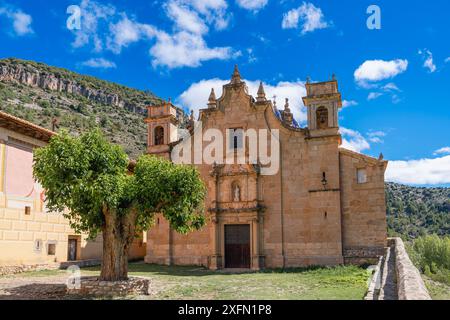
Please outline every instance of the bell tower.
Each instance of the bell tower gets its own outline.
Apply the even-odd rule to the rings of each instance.
[[[169,100],[168,102],[164,101],[162,104],[149,106],[147,107],[148,111],[148,117],[144,120],[147,124],[148,135],[147,136],[147,153],[161,156],[169,160],[170,159],[171,145],[174,142],[178,140],[178,134],[177,125],[178,127],[177,109]]]
[[[334,74],[332,80],[330,81],[315,83],[310,83],[308,79],[306,84],[307,96],[303,98],[304,105],[307,107],[307,115],[308,127],[311,137],[333,135],[337,135],[339,130],[338,119],[338,111],[342,106],[341,95],[338,89],[338,84]]]

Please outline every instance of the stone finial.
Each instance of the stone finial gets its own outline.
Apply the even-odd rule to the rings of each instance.
[[[266,97],[264,89],[263,84],[261,81],[259,87],[257,94],[257,102],[264,102],[266,101]]]
[[[307,84],[311,83],[311,79],[310,76],[307,76],[306,81]]]
[[[287,97],[285,100],[286,102],[284,107],[285,107],[284,111],[287,112],[291,112],[290,108],[289,107],[289,100]]]
[[[190,116],[190,121],[194,121],[194,110],[191,109]]]
[[[284,122],[290,126],[292,125],[293,121],[293,115],[289,107],[289,100],[290,99],[286,98],[286,102],[284,108],[284,109],[282,112],[282,117]]]
[[[211,108],[215,107],[216,105],[216,97],[215,92],[213,87],[211,90],[211,91],[208,101],[208,107]]]
[[[379,158],[378,156],[378,161],[383,161],[384,160],[384,156],[383,153],[380,153]]]
[[[242,82],[241,80],[241,76],[237,65],[235,65],[234,70],[231,81],[232,84],[237,84]]]
[[[336,80],[336,76],[333,72],[332,76],[332,80],[335,81]]]

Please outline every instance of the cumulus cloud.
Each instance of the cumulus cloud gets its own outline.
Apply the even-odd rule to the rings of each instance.
[[[137,22],[128,18],[128,16],[122,13],[122,18],[116,23],[111,23],[109,26],[110,34],[107,38],[107,48],[114,53],[119,54],[124,47],[128,47],[129,45],[142,40],[147,39],[152,39],[157,35],[159,31],[151,25],[143,24]]]
[[[0,17],[6,17],[12,24],[12,28],[15,35],[20,36],[24,36],[29,34],[33,34],[34,32],[31,26],[32,22],[32,18],[31,15],[25,13],[21,10],[9,5],[5,5],[0,8]]]
[[[254,12],[258,11],[267,5],[268,1],[269,0],[236,0],[236,3],[242,8],[247,10],[254,11]]]
[[[94,50],[98,52],[103,50],[106,36],[106,28],[103,28],[102,24],[106,24],[113,18],[116,13],[116,10],[114,6],[107,4],[101,4],[97,2],[88,0],[82,0],[80,4],[81,16],[81,28],[72,30],[75,36],[72,46],[78,48],[91,44],[94,46]]]
[[[355,70],[354,75],[355,81],[363,85],[368,82],[374,82],[392,78],[406,71],[408,66],[408,60],[397,59],[389,61],[379,60],[367,60]]]
[[[82,65],[87,67],[105,69],[115,68],[117,67],[115,63],[111,61],[107,60],[103,58],[92,58],[88,60],[83,62]]]
[[[390,161],[386,173],[386,180],[389,181],[407,184],[422,185],[445,184],[450,183],[450,155],[433,159],[424,158],[424,159],[403,161]]]
[[[437,69],[435,64],[434,63],[433,59],[433,55],[431,51],[427,49],[423,49],[418,51],[418,54],[421,55],[424,60],[424,62],[423,67],[429,70],[430,73],[432,73],[436,71]]]
[[[340,132],[342,136],[342,147],[356,152],[361,152],[361,151],[370,149],[370,145],[368,141],[364,138],[362,134],[357,131],[343,127],[341,127]]]
[[[434,155],[449,154],[450,154],[450,147],[445,147],[441,148],[437,150],[432,154]]]
[[[285,98],[289,98],[290,108],[296,120],[304,124],[306,121],[306,111],[301,98],[306,95],[306,91],[304,82],[300,81],[286,82],[288,81],[282,81],[275,84],[264,84],[264,88],[266,93],[267,98],[276,96],[276,101],[278,109],[284,109]],[[194,110],[195,115],[198,115],[198,110],[206,107],[211,88],[214,88],[217,98],[219,98],[222,92],[222,86],[231,81],[217,78],[200,81],[191,85],[188,89],[181,94],[177,100],[184,107],[188,109]],[[260,81],[254,80],[256,81],[246,81],[249,90],[249,94],[256,96]]]
[[[171,1],[167,4],[166,8],[168,16],[174,23],[178,29],[190,32],[197,34],[203,34],[208,32],[208,28],[207,26],[200,17],[197,12],[177,1]]]
[[[171,0],[163,4],[164,12],[173,25],[173,29],[169,32],[149,24],[138,22],[134,16],[130,16],[123,12],[118,12],[116,8],[109,4],[101,4],[92,0],[83,0],[80,6],[82,13],[81,29],[72,31],[76,37],[72,45],[77,48],[92,45],[96,52],[107,50],[119,55],[122,49],[141,41],[146,41],[149,45],[149,53],[154,67],[162,66],[168,68],[191,67],[198,67],[202,62],[214,59],[230,59],[239,54],[230,47],[209,47],[204,37],[210,31],[210,26],[218,30],[227,28],[229,17],[226,11],[227,5],[224,0]]]
[[[314,30],[327,28],[330,24],[325,20],[322,10],[311,3],[302,2],[304,3],[300,7],[293,9],[289,11],[283,15],[282,26],[283,29],[292,29],[301,28],[301,34],[303,35]]]
[[[157,35],[158,42],[149,50],[153,58],[152,62],[153,66],[167,66],[168,68],[191,67],[195,67],[200,66],[203,61],[215,59],[225,60],[233,56],[234,52],[231,47],[219,47],[209,48],[203,38],[198,35],[183,31],[172,35],[160,31]]]

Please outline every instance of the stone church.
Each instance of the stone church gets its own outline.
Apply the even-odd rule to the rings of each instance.
[[[203,132],[212,128],[222,131],[224,135],[237,129],[265,129],[269,132],[279,131],[279,168],[275,174],[261,175],[260,158],[254,163],[240,164],[224,162],[220,164],[195,163],[208,190],[205,206],[208,224],[199,231],[184,235],[172,231],[164,218],[158,217],[153,228],[147,233],[147,253],[145,259],[147,263],[186,265],[202,265],[211,269],[234,268],[257,269],[373,262],[384,253],[387,234],[384,177],[387,164],[382,155],[377,159],[341,147],[342,139],[339,131],[338,112],[342,105],[337,79],[316,83],[306,82],[307,96],[302,99],[307,109],[307,127],[300,127],[293,117],[287,99],[284,110],[280,110],[266,97],[262,83],[255,98],[250,96],[236,66],[231,81],[223,87],[222,95],[217,99],[213,89],[199,116]],[[181,142],[179,110],[169,102],[148,107],[148,153],[172,159],[172,151]],[[245,138],[238,142],[235,134],[231,146],[224,144],[224,155],[246,146],[247,142]],[[194,120],[192,115],[187,136],[195,136]],[[203,148],[209,143],[203,141]]]

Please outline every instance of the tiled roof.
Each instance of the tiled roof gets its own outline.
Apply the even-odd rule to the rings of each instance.
[[[17,117],[11,115],[4,112],[0,111],[0,127],[1,127],[23,134],[45,142],[48,142],[52,136],[56,134],[55,132],[39,126],[30,122]]]

